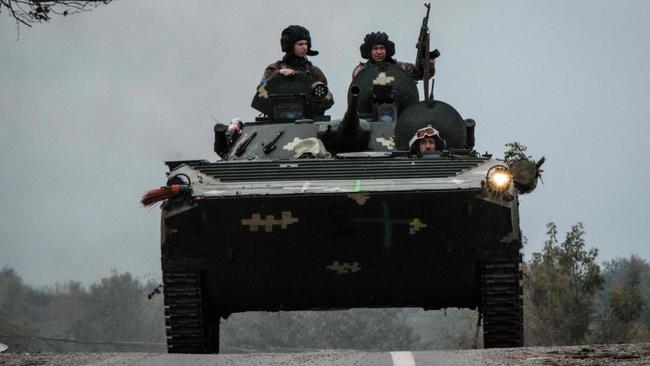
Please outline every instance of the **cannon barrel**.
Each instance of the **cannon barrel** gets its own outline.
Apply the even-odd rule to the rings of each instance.
[[[354,84],[350,86],[348,96],[348,106],[343,119],[340,123],[337,129],[337,134],[344,139],[354,139],[360,127],[359,122],[358,105],[359,103],[360,87]]]

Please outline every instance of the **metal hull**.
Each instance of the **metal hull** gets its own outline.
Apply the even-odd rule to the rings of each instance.
[[[442,192],[406,192],[387,194],[363,194],[299,195],[211,199],[202,201],[182,213],[172,214],[165,219],[165,234],[163,242],[163,269],[171,271],[199,270],[204,272],[208,299],[222,314],[253,310],[288,310],[329,308],[415,306],[430,309],[446,307],[476,307],[480,299],[480,262],[491,257],[518,256],[519,244],[503,242],[514,230],[511,209],[479,199],[480,191]]]
[[[393,178],[350,180],[346,176],[382,174],[381,162],[341,163],[344,167],[363,166],[363,172],[352,172],[336,180],[322,180],[330,174],[342,174],[340,167],[329,168],[331,161],[319,165],[317,161],[301,163],[255,163],[249,173],[242,173],[241,165],[203,164],[173,170],[192,177],[202,174],[203,185],[195,185],[192,198],[166,202],[162,214],[162,266],[164,278],[169,351],[174,352],[218,352],[219,319],[235,312],[259,311],[338,309],[366,307],[478,308],[485,317],[484,325],[485,343],[491,347],[518,346],[522,341],[522,313],[519,263],[521,246],[516,195],[507,200],[488,194],[482,187],[481,178],[495,163],[441,161],[412,163],[385,161],[412,175],[403,179]],[[297,174],[295,168],[318,179],[310,181],[284,181],[286,174]],[[453,176],[425,177],[451,168],[459,169]]]

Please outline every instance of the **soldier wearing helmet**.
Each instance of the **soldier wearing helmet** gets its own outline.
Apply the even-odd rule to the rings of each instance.
[[[430,154],[444,150],[446,143],[440,136],[439,132],[430,125],[427,126],[416,131],[416,132],[409,142],[409,152],[411,156],[421,157],[425,154]]]
[[[352,75],[353,78],[362,70],[366,67],[377,63],[386,62],[395,64],[411,75],[414,80],[422,80],[423,74],[423,70],[419,69],[412,63],[401,62],[393,59],[395,52],[395,46],[394,42],[390,41],[388,35],[383,32],[373,32],[365,35],[364,40],[360,47],[361,57],[369,61],[360,63],[354,69]],[[429,75],[433,76],[435,72],[435,58],[431,58],[430,69]]]
[[[282,50],[285,54],[282,59],[272,64],[268,65],[258,86],[258,90],[266,84],[268,80],[277,76],[290,77],[298,72],[304,72],[309,74],[316,80],[327,84],[327,80],[321,69],[311,63],[305,56],[315,56],[320,53],[312,48],[311,39],[309,31],[305,27],[298,25],[290,25],[282,31],[280,41]],[[328,108],[334,103],[331,93],[328,93],[326,100],[330,101]]]

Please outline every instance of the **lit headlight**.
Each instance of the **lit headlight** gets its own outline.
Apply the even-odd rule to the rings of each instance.
[[[497,192],[503,192],[507,190],[510,186],[512,182],[512,176],[507,167],[498,165],[493,167],[488,171],[486,179],[487,187],[491,190]]]

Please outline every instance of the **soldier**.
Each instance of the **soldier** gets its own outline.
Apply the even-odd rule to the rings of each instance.
[[[415,64],[397,61],[392,58],[395,53],[395,46],[386,33],[382,32],[373,32],[365,35],[363,44],[360,47],[361,57],[369,61],[367,62],[360,62],[353,71],[352,76],[353,78],[362,70],[369,65],[384,62],[392,63],[397,65],[410,75],[415,80],[422,80],[423,74],[423,70],[416,68]],[[433,76],[435,72],[435,58],[431,58],[430,65],[430,71],[429,75]]]
[[[300,71],[308,73],[317,80],[327,85],[327,80],[323,72],[309,61],[305,56],[317,56],[319,52],[311,49],[311,39],[309,31],[305,28],[299,25],[291,25],[283,30],[281,36],[281,50],[286,53],[282,59],[269,65],[265,70],[262,78],[258,86],[258,90],[265,85],[269,79],[282,75],[284,77],[290,77]],[[332,95],[328,92],[326,100],[331,101],[325,109],[329,108],[333,103]]]
[[[422,157],[423,154],[430,154],[444,150],[446,143],[440,136],[439,132],[430,125],[420,129],[416,132],[409,142],[409,152],[411,156]]]

